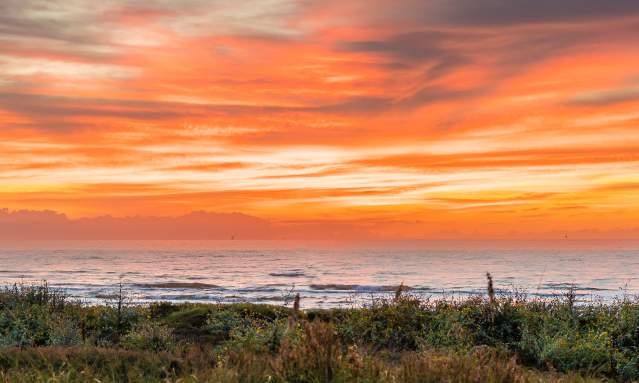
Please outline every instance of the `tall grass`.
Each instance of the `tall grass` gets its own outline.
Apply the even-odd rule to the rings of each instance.
[[[402,287],[388,297],[381,297],[360,308],[300,311],[300,297],[296,296],[292,309],[278,306],[243,304],[180,304],[160,303],[143,306],[127,305],[125,298],[99,306],[87,306],[68,299],[65,295],[47,286],[12,286],[0,291],[0,381],[82,382],[87,381],[114,382],[404,382],[523,382],[554,381],[577,382],[601,379],[639,380],[639,303],[626,299],[608,303],[576,304],[571,296],[549,300],[529,299],[522,295],[501,296],[496,294],[489,277],[488,294],[463,300],[435,300],[418,298]]]

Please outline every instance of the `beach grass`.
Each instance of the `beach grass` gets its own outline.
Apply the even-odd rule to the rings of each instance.
[[[250,304],[175,304],[164,302],[147,305],[129,305],[121,289],[101,305],[86,305],[70,299],[59,291],[43,284],[32,286],[11,286],[0,291],[0,381],[15,382],[443,382],[541,382],[631,381],[639,379],[639,303],[626,298],[611,302],[576,304],[569,294],[557,299],[528,299],[522,294],[498,295],[488,287],[489,294],[461,300],[425,299],[401,290],[374,299],[368,304],[352,308],[300,310],[300,298],[290,307]]]

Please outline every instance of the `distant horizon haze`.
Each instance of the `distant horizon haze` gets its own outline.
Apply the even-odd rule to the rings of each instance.
[[[493,232],[470,227],[465,231],[453,226],[447,230],[440,225],[415,222],[380,221],[332,220],[280,221],[265,219],[237,212],[221,213],[197,211],[177,216],[127,216],[121,217],[105,216],[70,218],[60,212],[0,209],[0,240],[70,240],[111,239],[134,240],[188,239],[199,240],[211,239],[246,240],[266,239],[369,240],[479,240],[550,240],[595,239],[609,240],[622,239],[635,239],[639,237],[639,227],[626,231],[603,232],[591,230],[573,231],[548,231],[522,232],[505,230]],[[499,230],[509,227],[497,224]]]

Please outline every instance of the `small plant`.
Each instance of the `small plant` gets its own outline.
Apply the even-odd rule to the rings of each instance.
[[[486,273],[487,283],[487,292],[490,304],[494,304],[495,302],[495,293],[492,275],[488,272]]]
[[[83,341],[80,328],[75,320],[62,315],[57,315],[52,318],[49,344],[53,346],[65,346],[65,347],[81,345]]]
[[[403,283],[402,281],[395,291],[395,295],[394,298],[396,301],[400,300],[403,292],[405,288]]]
[[[244,318],[237,312],[229,310],[214,310],[208,316],[206,324],[206,328],[213,337],[216,343],[218,343],[230,339],[234,332],[242,332],[250,326],[250,321]]]
[[[294,300],[293,309],[293,316],[296,320],[299,317],[300,313],[300,295],[298,292],[295,296]]]
[[[566,300],[566,304],[570,312],[572,313],[574,309],[574,307],[576,300],[577,295],[576,294],[576,288],[574,284],[569,286],[564,295]]]
[[[341,342],[335,329],[330,323],[316,322],[304,322],[301,331],[297,336],[286,338],[282,344],[278,353],[271,364],[275,374],[281,381],[306,382],[332,382],[340,373],[344,373]]]
[[[146,322],[136,326],[135,328],[123,337],[120,344],[126,349],[143,350],[156,352],[172,350],[175,346],[175,339],[171,329],[164,325],[152,322]]]

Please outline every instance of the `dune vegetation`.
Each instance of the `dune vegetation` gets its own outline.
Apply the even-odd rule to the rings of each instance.
[[[102,305],[87,305],[70,299],[62,293],[44,285],[6,287],[0,293],[0,381],[13,382],[390,382],[555,382],[626,381],[639,379],[639,303],[628,299],[607,303],[575,303],[574,294],[547,300],[528,299],[522,294],[496,295],[489,284],[488,294],[463,300],[431,299],[415,296],[401,290],[375,299],[360,307],[324,310],[300,310],[298,298],[291,307],[249,304],[173,304],[164,302],[148,305],[130,305],[121,290]]]

